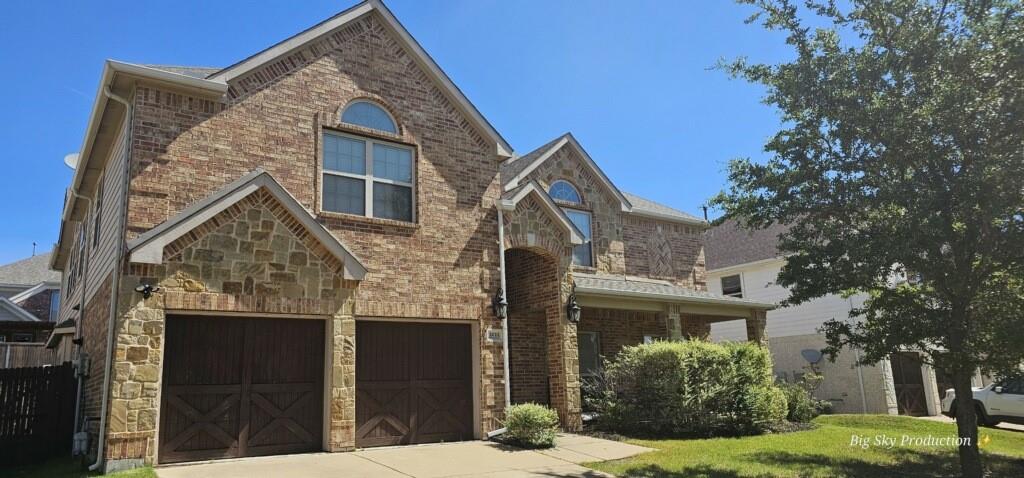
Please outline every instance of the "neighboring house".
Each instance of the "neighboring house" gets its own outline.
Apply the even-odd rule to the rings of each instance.
[[[53,327],[60,301],[60,273],[49,269],[50,253],[38,255],[12,263],[0,266],[0,342],[41,343],[46,341]]]
[[[918,415],[938,415],[941,411],[940,397],[951,386],[942,373],[920,362],[914,352],[899,353],[873,366],[857,366],[859,356],[856,350],[844,349],[834,363],[823,357],[812,366],[825,379],[814,393],[817,398],[832,401],[837,413],[880,413]],[[784,226],[777,225],[761,230],[752,231],[741,228],[735,220],[729,219],[705,232],[706,246],[708,289],[714,293],[777,304],[788,297],[789,291],[776,283],[777,275],[786,262],[778,250],[778,235],[786,231]],[[826,346],[825,337],[818,329],[830,319],[847,320],[851,309],[863,305],[864,295],[856,295],[846,298],[836,295],[829,295],[795,306],[774,309],[768,312],[767,332],[777,377],[786,382],[799,381],[817,357],[815,353]],[[722,322],[712,326],[712,340],[744,340],[746,336],[741,324]],[[980,375],[976,384],[982,384]]]
[[[90,448],[107,470],[156,463],[480,438],[500,427],[509,386],[512,402],[535,401],[552,405],[566,430],[581,427],[580,381],[622,346],[657,339],[706,338],[714,321],[743,319],[750,338],[762,343],[767,303],[707,293],[702,238],[707,223],[690,215],[619,191],[571,135],[564,135],[526,155],[514,156],[511,148],[378,0],[369,0],[225,69],[106,63],[63,213],[60,238],[52,263],[63,272],[61,322],[77,319],[83,377],[80,428],[90,433]],[[502,304],[506,299],[509,333],[503,335]]]

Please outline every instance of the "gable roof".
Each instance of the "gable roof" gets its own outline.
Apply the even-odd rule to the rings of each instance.
[[[411,53],[414,60],[440,88],[475,127],[496,143],[496,153],[503,157],[511,156],[513,149],[445,73],[380,0],[366,0],[289,38],[275,44],[245,59],[208,76],[209,80],[224,82],[231,81],[344,27],[351,22],[375,11],[384,21],[385,27],[393,33],[401,45]]]
[[[17,304],[41,292],[48,290],[59,290],[61,285],[59,281],[48,282],[42,282],[23,291],[9,297],[9,300]]]
[[[566,133],[530,152],[523,156],[507,160],[500,165],[500,179],[506,192],[515,188],[535,170],[563,147],[568,146],[574,148],[584,160],[583,162],[599,180],[605,188],[620,200],[622,211],[636,215],[703,226],[707,226],[707,222],[695,216],[659,203],[631,194],[619,190],[580,145],[571,133]]]
[[[563,227],[565,231],[569,236],[571,244],[578,245],[583,243],[585,239],[584,235],[566,215],[564,211],[553,200],[536,181],[531,181],[504,194],[501,199],[499,205],[504,210],[510,211],[514,210],[519,201],[532,194],[536,196],[544,207]]]
[[[206,198],[184,209],[173,217],[129,242],[128,246],[130,261],[137,263],[160,264],[163,260],[163,251],[164,247],[239,201],[260,189],[266,189],[327,251],[344,264],[344,275],[346,279],[362,280],[367,272],[366,267],[330,232],[322,225],[289,193],[267,172],[261,169],[257,169],[217,191]]]
[[[505,161],[501,166],[501,179],[504,190],[508,191],[518,186],[534,170],[546,161],[562,148],[568,146],[574,149],[583,160],[583,164],[589,168],[603,186],[615,197],[620,201],[622,211],[629,211],[632,207],[629,201],[621,191],[615,186],[578,142],[571,133],[566,133],[561,136],[524,156]]]
[[[47,252],[1,266],[0,267],[0,284],[9,285],[16,285],[29,287],[37,284],[41,282],[60,282],[61,276],[59,272],[50,269],[49,265],[51,253]]]
[[[8,299],[0,296],[0,310],[7,312],[9,316],[18,322],[41,322],[41,320],[29,312],[14,303]]]
[[[751,230],[743,228],[737,219],[727,219],[723,223],[712,228],[705,232],[705,254],[707,270],[711,271],[774,258],[782,257],[782,253],[778,249],[778,236],[788,230],[788,226],[780,224],[775,224],[765,229]]]
[[[672,220],[678,220],[684,222],[688,222],[699,225],[707,225],[706,221],[688,213],[624,191],[624,194],[633,206],[630,212],[635,215]]]

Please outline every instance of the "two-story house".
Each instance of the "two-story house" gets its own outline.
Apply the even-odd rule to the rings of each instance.
[[[824,377],[813,394],[819,399],[831,401],[837,413],[880,413],[914,415],[937,415],[941,413],[940,399],[951,384],[942,371],[922,363],[915,351],[900,352],[874,365],[861,365],[859,351],[846,348],[832,362],[819,353],[826,347],[825,337],[821,330],[822,325],[829,320],[849,320],[850,311],[862,306],[866,297],[863,293],[844,296],[832,294],[797,305],[777,308],[768,312],[767,334],[771,337],[770,348],[774,363],[774,370],[779,380],[787,382],[800,381],[803,374],[813,370]],[[735,219],[729,219],[706,231],[706,245],[708,288],[712,293],[764,302],[778,303],[790,297],[788,289],[778,284],[776,279],[787,258],[778,249],[778,235],[787,231],[783,224],[752,231],[741,227]],[[712,340],[745,340],[746,332],[741,322],[717,322],[712,329]],[[988,380],[979,374],[973,380],[979,387]]]
[[[78,428],[89,434],[89,450],[104,469],[208,459],[482,438],[499,427],[507,402],[536,401],[553,406],[567,430],[580,428],[580,379],[623,345],[658,339],[707,338],[713,321],[743,319],[751,339],[763,342],[767,303],[707,293],[701,240],[705,221],[618,190],[571,134],[519,157],[380,1],[369,0],[226,68],[150,66],[107,61],[64,210],[60,240],[52,264],[63,273],[61,319],[76,319],[83,385]]]

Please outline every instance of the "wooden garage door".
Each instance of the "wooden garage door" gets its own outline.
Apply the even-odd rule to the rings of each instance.
[[[464,325],[398,323],[362,321],[357,323],[356,390],[356,445],[360,447],[465,440],[473,439],[472,371],[470,326]]]
[[[161,407],[159,462],[165,463],[235,457],[317,451],[322,449],[324,323],[319,320],[197,317],[172,317],[167,320]]]

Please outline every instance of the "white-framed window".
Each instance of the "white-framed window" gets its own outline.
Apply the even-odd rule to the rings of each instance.
[[[565,202],[576,204],[582,204],[581,196],[575,187],[565,180],[558,180],[553,182],[549,189],[549,195],[554,199]]]
[[[413,150],[407,146],[366,137],[336,132],[325,131],[323,135],[323,182],[321,206],[324,211],[343,213],[410,222],[415,221],[415,182]]]
[[[49,321],[56,321],[58,317],[60,308],[60,290],[53,290],[50,297],[49,312]]]
[[[572,260],[574,264],[584,266],[593,266],[592,247],[592,233],[591,220],[592,216],[589,212],[568,208],[563,208],[566,215],[570,220],[584,235],[584,240],[582,244],[576,245],[573,249]]]
[[[358,100],[349,104],[344,110],[341,115],[341,122],[387,132],[394,134],[398,134],[398,130],[396,122],[383,108],[371,102],[364,100]]]
[[[94,248],[98,245],[102,220],[104,181],[105,175],[101,175],[98,181],[97,191],[94,204],[93,232],[92,243],[92,247]]]
[[[570,221],[584,234],[584,243],[574,247],[572,260],[574,264],[584,266],[593,266],[592,239],[592,217],[589,212],[569,207],[561,207]],[[555,180],[548,189],[549,196],[562,203],[568,203],[582,206],[583,202],[578,190],[570,182],[563,180]]]
[[[34,341],[34,335],[30,332],[17,332],[12,335],[12,341],[20,343],[29,343]]]
[[[599,374],[601,369],[600,346],[600,336],[598,332],[584,331],[577,331],[580,374],[585,377],[591,377]]]
[[[720,279],[722,292],[723,295],[741,298],[743,297],[741,276],[738,274],[725,276]]]

